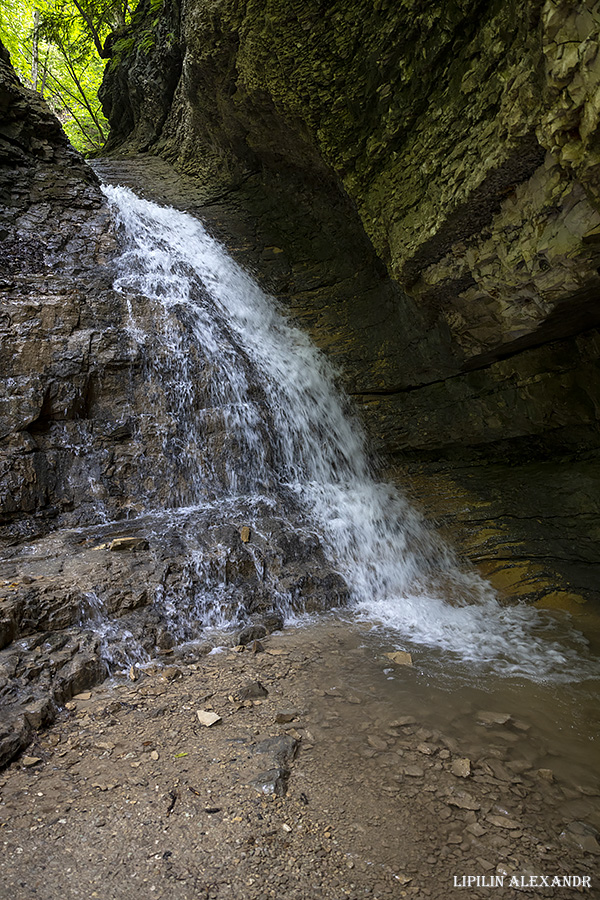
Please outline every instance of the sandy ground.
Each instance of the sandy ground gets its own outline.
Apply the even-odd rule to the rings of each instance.
[[[518,755],[524,723],[490,721],[489,748],[476,759],[462,743],[394,707],[385,688],[384,661],[365,649],[356,630],[340,623],[270,635],[257,648],[204,655],[187,664],[166,661],[131,680],[124,676],[78,696],[22,756],[1,773],[0,896],[4,900],[65,900],[71,898],[191,900],[195,898],[447,898],[600,896],[598,845],[592,820],[600,811],[594,790],[566,785]],[[213,725],[203,725],[198,714],[215,713],[221,719]],[[580,879],[564,887],[564,875]]]

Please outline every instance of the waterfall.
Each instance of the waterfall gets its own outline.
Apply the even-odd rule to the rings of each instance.
[[[326,556],[348,585],[354,610],[367,621],[389,628],[401,646],[438,648],[471,665],[489,667],[502,674],[562,680],[598,674],[597,664],[585,657],[585,641],[574,633],[558,640],[552,618],[528,607],[501,607],[487,584],[472,573],[461,571],[451,551],[430,530],[395,488],[377,480],[370,465],[364,434],[334,385],[335,372],[307,336],[290,322],[250,276],[241,269],[193,216],[136,198],[126,187],[103,188],[122,230],[124,250],[117,264],[115,289],[125,295],[130,311],[129,337],[136,346],[146,345],[147,411],[143,428],[161,428],[162,451],[173,489],[167,505],[174,511],[207,505],[231,510],[238,502],[246,511],[263,504],[293,505],[301,510],[309,531],[317,534]],[[145,509],[156,507],[149,470]],[[163,409],[159,426],[153,410]]]

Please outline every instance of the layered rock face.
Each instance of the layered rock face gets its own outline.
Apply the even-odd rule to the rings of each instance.
[[[20,86],[0,45],[0,236],[0,365],[4,382],[0,401],[0,766],[28,741],[34,729],[52,719],[58,705],[105,676],[108,667],[150,657],[201,635],[203,627],[222,613],[242,622],[260,617],[274,628],[282,621],[276,609],[287,601],[301,608],[317,609],[345,602],[347,586],[326,561],[321,546],[290,497],[275,498],[265,505],[220,502],[179,515],[177,507],[194,501],[181,464],[179,423],[169,404],[168,391],[154,375],[170,362],[154,305],[132,290],[127,297],[113,289],[120,239],[96,174],[68,144],[58,122],[38,96]],[[214,476],[207,490],[218,498],[234,452],[221,409],[213,408],[205,382],[211,366],[198,346],[188,364],[205,417],[204,452]]]
[[[133,51],[113,61],[103,89],[105,110],[114,125],[109,146],[127,155],[150,150],[194,180],[190,203],[230,210],[220,231],[340,366],[345,387],[357,402],[375,444],[400,482],[414,486],[416,496],[495,582],[509,594],[566,603],[597,585],[599,480],[597,461],[600,374],[598,368],[599,207],[600,17],[593,2],[480,2],[460,0],[442,4],[363,2],[192,0],[183,7],[167,1],[156,18],[142,2],[135,21]],[[175,201],[185,206],[185,189]]]

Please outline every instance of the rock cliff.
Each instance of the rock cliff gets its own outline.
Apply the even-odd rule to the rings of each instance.
[[[600,15],[592,0],[529,0],[525,3],[458,0],[442,4],[372,0],[324,3],[313,0],[192,0],[184,6],[165,0],[159,12],[140,3],[127,47],[111,63],[103,89],[104,105],[113,127],[109,147],[121,155],[158,154],[194,182],[191,204],[228,210],[221,233],[340,366],[345,387],[359,406],[375,445],[401,483],[412,485],[418,498],[506,593],[573,605],[574,596],[596,588],[598,548],[598,311],[600,219],[599,205]]]
[[[215,504],[178,516],[172,512],[183,492],[178,426],[151,375],[153,357],[164,351],[149,299],[130,290],[127,297],[113,289],[119,235],[96,174],[68,144],[58,122],[38,96],[20,85],[0,44],[0,365],[3,375],[0,402],[0,766],[28,741],[33,731],[54,718],[57,706],[104,677],[108,669],[161,653],[200,635],[216,604],[240,623],[261,617],[263,629],[280,625],[278,607],[284,596],[299,608],[317,609],[346,602],[347,587],[325,558],[318,539],[304,525],[292,497],[280,498],[264,508]],[[208,410],[205,438],[214,478],[209,490],[218,495],[220,477],[230,464],[231,443],[224,431],[224,417],[218,408]],[[200,347],[190,367],[202,408],[211,406],[205,384],[208,365]],[[132,316],[146,337],[139,342],[132,337]]]

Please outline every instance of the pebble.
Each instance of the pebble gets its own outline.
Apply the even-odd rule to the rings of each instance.
[[[437,749],[436,745],[427,742],[423,742],[417,745],[417,751],[425,755],[429,756],[435,754]]]
[[[492,712],[490,711],[479,711],[477,714],[477,718],[482,724],[490,726],[491,725],[503,725],[508,723],[511,719],[510,714]]]
[[[514,820],[507,817],[491,815],[487,817],[487,821],[496,826],[510,830],[514,830],[521,827],[519,823]]]
[[[471,761],[467,758],[460,758],[453,760],[450,770],[454,776],[464,778],[470,776],[471,772]]]
[[[488,871],[495,869],[495,865],[488,860],[482,857],[477,857],[476,860],[479,865],[483,870]]]
[[[420,766],[414,765],[408,765],[403,768],[404,774],[411,777],[424,777],[424,770]]]
[[[169,681],[175,680],[177,678],[182,676],[182,672],[180,668],[173,666],[168,666],[163,669],[162,674],[164,678]]]
[[[383,654],[385,657],[389,659],[395,664],[401,666],[413,666],[412,656],[409,652],[403,651],[395,651],[397,652]]]
[[[29,756],[24,756],[21,760],[23,767],[33,767],[37,765],[37,764],[41,762],[41,758],[37,757]]]
[[[221,716],[213,712],[206,710],[199,710],[196,714],[198,719],[201,724],[207,727],[211,727],[221,721]]]
[[[373,735],[369,735],[367,739],[368,742],[371,747],[377,750],[387,750],[387,742],[381,738]]]
[[[257,681],[249,683],[239,690],[237,696],[242,700],[265,698],[268,696],[268,691],[260,681]]]
[[[473,810],[475,811],[481,809],[481,804],[473,797],[468,793],[459,791],[447,800],[448,805],[455,806],[462,809]]]
[[[597,830],[587,823],[580,821],[574,821],[567,826],[560,835],[560,840],[591,854],[600,854],[600,845],[598,841],[599,834]]]

